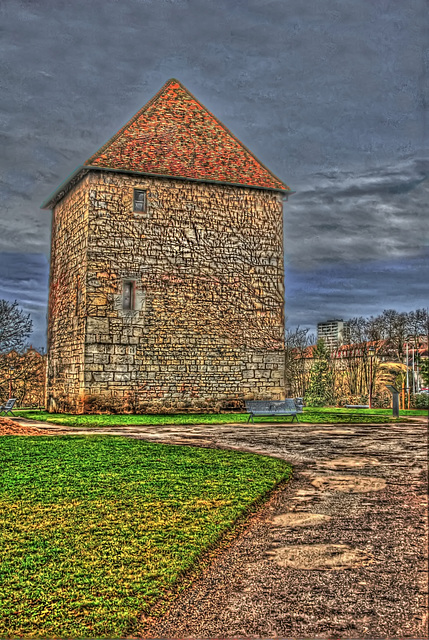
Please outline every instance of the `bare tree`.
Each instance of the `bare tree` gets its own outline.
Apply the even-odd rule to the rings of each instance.
[[[1,398],[9,397],[9,393],[13,393],[11,397],[17,398],[18,406],[42,406],[44,399],[45,373],[46,365],[46,357],[34,350],[30,349],[25,353],[20,355],[13,350],[7,354],[0,354],[0,392]]]
[[[418,349],[421,341],[428,334],[429,315],[426,309],[418,309],[408,313],[408,337],[414,349]]]
[[[32,330],[32,321],[29,313],[27,316],[18,308],[18,302],[11,303],[5,300],[0,300],[0,353],[5,353],[13,350],[22,351],[29,345],[25,342]]]
[[[310,368],[308,363],[311,358],[309,352],[309,347],[315,343],[315,336],[309,333],[309,329],[302,329],[298,326],[294,331],[287,329],[285,335],[285,366],[286,394],[295,397],[304,397],[309,382]]]
[[[404,357],[404,345],[407,340],[409,329],[409,314],[405,313],[400,313],[391,309],[389,310],[385,310],[381,316],[381,321],[383,328],[384,339],[386,340],[386,346],[395,356],[400,361],[402,361]]]
[[[386,379],[391,381],[399,375],[398,371],[402,371],[407,343],[414,349],[418,349],[426,330],[428,315],[425,310],[419,309],[409,312],[399,312],[392,309],[383,311],[379,316],[367,318],[359,317],[352,318],[349,322],[350,336],[350,344],[338,350],[339,359],[337,365],[342,369],[344,381],[344,396],[355,397],[365,397],[371,384],[378,394],[383,392]],[[369,346],[374,347],[376,357],[372,358],[369,352]],[[369,380],[371,371],[373,380]]]

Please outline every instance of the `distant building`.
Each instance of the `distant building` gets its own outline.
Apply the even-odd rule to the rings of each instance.
[[[344,344],[350,339],[350,331],[348,323],[341,320],[330,320],[317,324],[317,340],[323,339],[326,345],[330,350],[335,349]]]

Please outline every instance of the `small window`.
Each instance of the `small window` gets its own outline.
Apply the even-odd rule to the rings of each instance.
[[[81,302],[81,290],[79,278],[78,276],[76,283],[75,310],[75,315],[79,315],[79,311]]]
[[[147,199],[145,190],[135,189],[134,190],[134,195],[133,212],[145,212],[146,210],[146,203]]]
[[[125,281],[123,287],[123,310],[133,310],[135,307],[135,281]]]

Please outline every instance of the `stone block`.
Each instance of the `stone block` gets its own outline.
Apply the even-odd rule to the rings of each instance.
[[[107,344],[103,345],[103,352],[107,354],[114,354],[115,352],[116,345],[112,344]]]
[[[85,355],[88,356],[97,354],[98,356],[102,350],[99,344],[93,343],[94,344],[90,343],[91,344],[86,344],[85,349]]]
[[[117,355],[127,355],[128,346],[120,345],[115,344],[114,347],[114,354]]]
[[[110,358],[110,364],[115,365],[134,364],[135,362],[135,356],[131,355],[127,355],[126,354],[122,355],[111,355]]]
[[[265,363],[279,363],[279,362],[284,356],[283,351],[282,353],[276,352],[272,353],[267,353],[264,359]]]
[[[98,372],[102,371],[104,370],[104,366],[101,364],[92,364],[87,366],[87,371]]]
[[[108,382],[112,380],[113,380],[113,372],[109,372],[103,371],[105,372],[93,373],[93,380],[96,382]]]
[[[280,400],[284,398],[285,392],[284,394],[284,389],[283,387],[275,386],[273,388],[272,386],[271,392],[273,395],[273,399],[277,399]]]
[[[111,357],[107,354],[102,353],[104,354],[97,353],[99,354],[95,354],[92,357],[93,362],[99,364],[105,364],[109,363],[109,357]]]
[[[252,370],[257,371],[261,369],[261,363],[254,363],[252,362],[247,364],[247,370]]]
[[[108,372],[126,372],[130,369],[128,365],[114,364],[107,364],[105,365],[104,366],[104,370]]]
[[[101,318],[87,317],[87,331],[89,334],[94,333],[100,334],[101,333],[109,334],[109,320],[106,318]]]
[[[129,373],[118,373],[120,372],[112,374],[114,375],[114,380],[120,382],[130,382],[131,378]]]

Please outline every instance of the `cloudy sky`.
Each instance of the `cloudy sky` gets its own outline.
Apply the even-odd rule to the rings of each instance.
[[[429,6],[425,0],[188,0],[0,0],[0,298],[18,301],[22,309],[33,318],[34,331],[30,339],[35,347],[46,347],[46,315],[48,295],[51,213],[39,209],[41,202],[151,98],[169,78],[176,77],[281,179],[297,193],[285,204],[286,312],[290,329],[298,325],[315,330],[318,321],[381,313],[385,309],[410,310],[429,306],[429,188],[428,117],[429,87]]]

